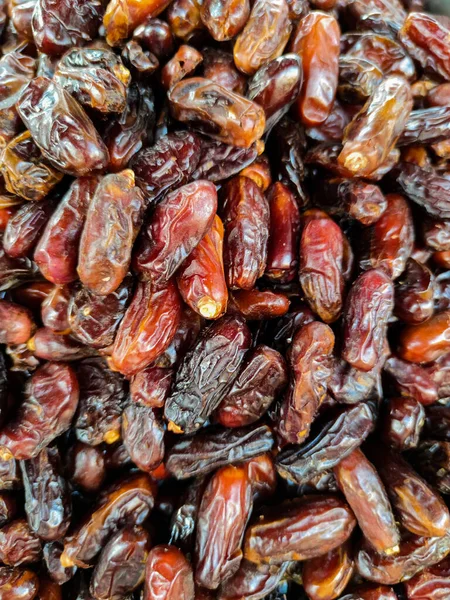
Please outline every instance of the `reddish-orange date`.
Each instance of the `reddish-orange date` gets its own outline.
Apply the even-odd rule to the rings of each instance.
[[[353,573],[353,562],[351,554],[351,546],[349,542],[346,543],[322,556],[305,561],[302,571],[302,582],[306,592],[311,600],[332,600],[340,595],[346,587]]]
[[[433,361],[450,352],[450,311],[448,310],[436,314],[430,319],[418,325],[411,325],[404,328],[400,335],[400,340],[398,350],[400,357],[408,361],[415,363],[425,363]]]
[[[192,568],[189,562],[180,550],[176,546],[163,545],[153,547],[148,556],[145,575],[144,600],[194,600],[194,582]]]

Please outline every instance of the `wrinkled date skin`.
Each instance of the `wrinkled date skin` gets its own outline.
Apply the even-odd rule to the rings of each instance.
[[[249,517],[252,505],[252,493],[251,484],[246,471],[243,467],[226,466],[217,471],[208,484],[203,495],[199,511],[195,554],[196,558],[195,579],[197,584],[210,589],[217,589],[221,582],[237,570],[242,558],[242,552],[240,548],[246,524]]]
[[[106,31],[106,40],[110,46],[120,46],[122,42],[128,38],[134,29],[149,19],[157,16],[169,6],[170,0],[150,0],[143,3],[138,0],[110,0],[107,5],[105,14],[102,21]]]
[[[355,517],[346,503],[335,496],[329,495],[325,495],[317,497],[311,496],[285,502],[274,511],[269,510],[260,517],[258,521],[248,527],[244,545],[244,558],[256,563],[264,562],[280,564],[287,560],[306,560],[326,553],[341,545],[348,539],[356,524]]]
[[[408,198],[423,208],[432,216],[444,219],[450,219],[450,204],[448,197],[450,186],[450,181],[444,177],[440,176],[434,169],[426,169],[412,163],[407,162],[403,162],[394,171],[394,176],[399,187]]]
[[[90,446],[81,442],[76,442],[69,450],[66,463],[66,471],[67,475],[73,483],[87,493],[93,493],[99,491],[104,481],[106,475],[105,460],[103,454],[103,447],[98,447]]]
[[[236,93],[244,95],[246,87],[246,77],[238,71],[234,63],[233,55],[222,50],[214,48],[206,48],[202,51],[203,57],[203,76]]]
[[[125,409],[122,415],[122,439],[131,459],[138,468],[146,472],[150,472],[161,464],[164,458],[165,445],[164,444],[164,426],[162,420],[153,408],[146,406],[142,406],[132,402]]]
[[[97,353],[93,350],[86,346],[82,345],[68,335],[57,333],[47,327],[43,327],[38,329],[33,337],[27,342],[27,349],[31,352],[33,356],[43,360],[59,362],[67,362],[74,361],[91,356]]]
[[[165,404],[165,417],[169,424],[169,429],[177,433],[192,433],[202,426],[211,413],[216,409],[222,400],[229,391],[237,375],[245,353],[249,348],[251,341],[251,334],[243,319],[239,317],[225,316],[203,331],[193,348],[186,355],[177,373],[171,394]]]
[[[373,430],[375,425],[375,414],[372,406],[367,403],[361,403],[354,406],[342,409],[335,418],[324,425],[321,431],[306,444],[294,449],[288,449],[278,454],[276,461],[277,472],[283,477],[299,484],[304,484],[338,464],[341,460],[358,448]]]
[[[254,102],[243,97],[209,80],[199,77],[182,80],[169,91],[168,96],[172,116],[179,121],[189,124],[195,129],[217,140],[240,147],[248,148],[263,135],[265,127],[265,117],[264,110]]]
[[[80,177],[73,182],[53,213],[45,227],[34,253],[34,259],[44,277],[55,284],[65,284],[75,281],[78,277],[76,269],[78,262],[78,248],[88,208],[98,183],[98,179],[94,177]]]
[[[52,0],[37,0],[32,19],[32,30],[35,43],[40,51],[51,56],[62,54],[73,46],[80,45],[93,39],[97,33],[101,20],[103,9],[101,0],[80,0],[56,2]]]
[[[123,379],[120,375],[107,369],[105,361],[100,358],[90,358],[82,361],[78,364],[77,373],[80,389],[80,396],[77,414],[74,424],[75,434],[78,440],[94,447],[102,442],[113,443],[120,438],[121,418],[126,391]]]
[[[405,360],[415,363],[425,363],[433,361],[449,353],[450,351],[450,311],[448,310],[435,314],[432,318],[421,324],[417,325],[410,325],[404,328],[400,335],[400,341],[398,351],[399,356]]]
[[[153,408],[162,408],[169,393],[173,377],[173,373],[172,369],[151,365],[144,369],[131,378],[130,383],[130,395],[132,400],[137,403]]]
[[[218,600],[239,600],[244,597],[247,600],[256,600],[260,598],[271,598],[271,592],[275,591],[278,585],[286,572],[288,566],[287,562],[280,565],[255,564],[243,558],[239,570],[222,584],[218,592]]]
[[[202,22],[216,41],[222,42],[231,39],[241,32],[247,21],[250,13],[250,4],[249,0],[204,0],[201,5],[200,14]]]
[[[388,556],[377,553],[366,542],[358,551],[355,559],[356,567],[359,574],[367,580],[388,585],[392,585],[411,578],[419,572],[440,562],[450,551],[450,540],[448,535],[441,537],[425,537],[411,536],[401,542],[399,554]]]
[[[387,202],[386,210],[372,227],[369,236],[368,257],[360,262],[362,268],[381,268],[393,279],[397,279],[404,271],[407,259],[412,255],[414,240],[414,227],[411,210],[408,203],[404,197],[394,194],[388,194],[386,198]]]
[[[83,284],[97,295],[106,296],[114,292],[122,282],[128,270],[131,259],[132,247],[142,222],[143,213],[145,206],[144,198],[140,189],[134,185],[134,173],[129,169],[117,174],[109,174],[101,180],[87,211],[86,220],[80,241],[79,260],[77,270]]]
[[[450,523],[450,514],[443,500],[420,476],[415,473],[405,460],[386,450],[381,452],[377,449],[375,456],[378,471],[384,483],[389,497],[403,527],[417,535],[427,537],[439,537],[445,535],[448,531]]]
[[[16,568],[0,567],[0,594],[4,600],[33,600],[36,596],[39,585],[39,580],[37,575],[32,571]]]
[[[127,87],[131,76],[129,71],[122,63],[119,57],[109,50],[97,48],[76,48],[67,52],[59,62],[54,77],[55,81],[72,95],[82,104],[104,113],[120,113],[126,108]]]
[[[27,131],[12,139],[4,150],[1,159],[0,168],[5,181],[6,189],[12,193],[18,195],[27,200],[34,201],[41,201],[64,176],[56,170],[43,162],[41,152],[31,137],[31,133]]]
[[[450,570],[449,559],[447,558],[436,565],[416,575],[404,584],[408,600],[439,600],[444,598],[449,594],[450,588]]]
[[[140,527],[128,527],[119,531],[111,538],[102,551],[91,578],[90,587],[91,594],[98,600],[119,600],[132,591],[144,580],[145,565],[150,547],[150,537],[147,531]]]
[[[148,476],[142,473],[138,473],[123,481],[119,481],[102,493],[98,502],[75,529],[70,536],[65,538],[64,551],[61,557],[61,563],[63,567],[70,567],[76,565],[82,568],[86,568],[91,560],[100,552],[111,535],[121,528],[127,525],[140,525],[146,518],[153,507],[155,490],[154,484]]]
[[[288,381],[287,367],[284,359],[281,354],[265,345],[259,345],[252,351],[251,355],[247,357],[242,369],[226,397],[217,410],[215,416],[217,421],[226,427],[242,427],[256,422],[268,409],[272,403],[282,392],[286,386]]]
[[[26,343],[34,333],[35,326],[32,314],[30,310],[22,306],[6,300],[0,299],[0,343],[9,345]],[[0,398],[4,395],[0,392]],[[2,379],[3,374],[2,372],[0,379]],[[0,389],[3,387],[0,383]],[[0,360],[3,364],[2,358]],[[0,399],[0,405],[2,404]]]
[[[215,184],[205,180],[200,180],[181,187],[167,195],[155,210],[148,225],[142,235],[134,256],[134,268],[147,280],[151,280],[155,286],[160,286],[165,284],[194,249],[212,226],[217,208],[217,194]]]
[[[405,397],[391,398],[389,402],[382,420],[382,429],[381,433],[384,443],[396,450],[401,451],[408,450],[417,446],[419,442],[419,438],[425,422],[425,411],[422,405],[416,399],[406,396]]]
[[[39,561],[41,557],[41,543],[39,539],[31,530],[25,519],[18,519],[11,522],[0,529],[0,560],[3,564],[14,567],[23,564],[35,563]]]
[[[405,270],[402,277],[396,282],[395,297],[395,305],[394,312],[402,321],[413,325],[421,323],[429,319],[434,314],[435,278],[428,267],[410,257],[405,266]]]
[[[292,29],[292,25],[289,19],[289,8],[286,0],[256,0],[253,4],[249,18],[243,30],[237,38],[233,49],[234,61],[239,70],[248,75],[252,75],[263,65],[281,55],[289,39]]]
[[[174,546],[162,545],[151,549],[148,559],[145,573],[144,600],[194,600],[194,581],[192,568],[189,562],[180,550]]]
[[[193,437],[187,438],[175,443],[168,451],[166,457],[166,468],[178,479],[186,479],[194,476],[205,475],[227,464],[244,461],[268,451],[272,448],[274,441],[272,433],[268,426],[262,425],[251,428],[238,428],[234,429],[220,428],[208,430]]]
[[[185,77],[193,72],[203,60],[202,54],[197,50],[191,46],[186,45],[182,45],[173,57],[165,66],[162,71],[161,79],[164,87],[169,90],[177,83]]]
[[[77,407],[79,398],[79,388],[77,379],[72,369],[67,365],[52,363],[47,363],[38,369],[26,384],[25,396],[15,415],[0,432],[0,444],[2,456],[6,459],[30,459],[36,457],[43,448],[69,428]]]
[[[110,360],[110,367],[128,376],[134,375],[146,367],[165,351],[175,335],[181,317],[182,303],[174,282],[170,279],[167,284],[159,289],[153,291],[153,282],[142,282],[138,283],[132,300],[119,326],[116,336]]]
[[[333,16],[319,12],[312,12],[300,20],[291,43],[291,50],[299,55],[302,59],[304,74],[304,80],[298,106],[299,117],[305,126],[313,127],[322,123],[326,120],[330,113],[335,99],[338,82],[340,41],[340,29],[337,21]]]
[[[73,290],[69,284],[65,286],[53,286],[53,288],[48,294],[42,303],[41,308],[41,317],[44,327],[49,328],[56,333],[66,334],[70,333],[69,318],[69,313]]]
[[[301,233],[300,246],[299,278],[303,291],[312,310],[326,323],[331,323],[339,317],[343,307],[344,280],[343,275],[344,241],[341,229],[333,220],[328,218],[313,218],[306,224]]]
[[[14,258],[18,258],[25,257],[30,255],[42,231],[49,219],[55,205],[54,201],[49,197],[37,203],[27,202],[17,210],[13,216],[8,221],[3,238],[3,246],[8,255]]]
[[[182,310],[178,327],[170,344],[165,350],[155,361],[155,367],[166,369],[178,366],[180,364],[186,353],[193,345],[197,338],[203,325],[202,318],[188,307],[186,305]]]
[[[338,158],[339,164],[356,176],[363,177],[371,174],[385,162],[403,130],[412,109],[412,94],[410,86],[403,78],[393,76],[387,78],[379,85],[374,94],[346,128],[343,141],[343,148]]]
[[[309,434],[311,424],[319,407],[325,398],[327,382],[331,373],[328,362],[333,349],[335,340],[333,332],[326,324],[314,322],[301,327],[295,335],[287,355],[289,365],[291,369],[291,380],[285,397],[281,406],[277,430],[285,442],[292,443],[300,443],[306,439]]]
[[[142,190],[149,203],[154,203],[165,193],[170,191],[174,188],[187,183],[198,164],[201,147],[201,140],[196,134],[185,131],[178,131],[161,137],[153,146],[144,149],[137,153],[130,164],[135,174],[137,184]]]
[[[260,320],[276,318],[284,315],[289,311],[290,302],[286,295],[281,293],[276,293],[269,290],[259,290],[255,288],[251,290],[238,290],[231,295],[228,312],[240,314],[248,320]]]
[[[59,170],[70,175],[79,176],[87,175],[90,171],[103,169],[107,166],[109,159],[107,148],[101,139],[92,122],[83,109],[71,95],[57,84],[45,77],[37,77],[29,84],[22,94],[17,103],[17,110],[43,155],[49,162]]]
[[[225,229],[224,248],[224,258],[225,272],[228,284],[231,289],[242,289],[249,290],[253,288],[257,279],[264,274],[267,258],[267,245],[269,233],[269,221],[270,217],[268,203],[258,187],[251,179],[244,177],[237,177],[229,181],[223,190],[223,196],[222,217]]]
[[[195,532],[199,507],[206,484],[205,478],[200,477],[188,486],[181,497],[177,507],[172,514],[170,524],[170,543],[175,543],[183,550],[191,553],[194,547]]]
[[[384,366],[384,372],[388,374],[390,382],[392,383],[395,390],[403,396],[410,396],[425,406],[433,404],[439,400],[439,389],[431,374],[422,366],[408,362],[394,356],[391,356],[386,362]]]
[[[260,141],[255,142],[248,148],[239,147],[228,144],[212,139],[202,138],[200,158],[197,167],[192,176],[193,180],[204,179],[215,182],[227,179],[237,174],[247,166],[253,163],[257,158],[261,148]]]
[[[35,74],[36,62],[34,58],[27,56],[22,45],[14,50],[3,55],[0,61],[1,82],[0,93],[0,111],[7,117],[9,113],[4,109],[11,109],[20,96],[27,84],[31,81]]]
[[[353,573],[353,561],[351,555],[351,545],[347,542],[341,546],[327,553],[326,555],[308,560],[303,564],[302,575],[302,580],[304,588],[311,600],[330,600],[337,597],[343,592]]]
[[[223,258],[223,250],[224,228],[221,219],[216,214],[211,228],[182,264],[177,275],[178,288],[185,303],[204,318],[209,319],[217,319],[225,313],[228,301],[228,290],[226,285]]]
[[[63,538],[70,524],[72,510],[68,484],[62,475],[62,465],[57,447],[49,447],[44,449],[34,458],[21,462],[22,475],[25,494],[25,510],[30,528],[40,538],[46,541],[52,541]]]
[[[347,215],[357,220],[364,225],[373,225],[382,215],[387,207],[387,202],[379,187],[375,185],[360,180],[344,179],[333,179],[325,182],[323,192],[319,194],[317,199],[320,205],[326,207],[327,211],[338,216]]]
[[[338,485],[349,503],[366,538],[378,552],[389,555],[398,552],[399,548],[400,536],[386,491],[375,469],[360,450],[356,449],[336,466],[334,470]]]
[[[268,189],[267,196],[270,213],[270,220],[265,277],[274,282],[287,283],[295,279],[298,266],[298,244],[300,225],[300,215],[298,205],[295,197],[286,184],[277,181]]]
[[[347,297],[344,313],[344,327],[342,357],[354,367],[364,371],[372,370],[382,357],[386,336],[386,327],[394,306],[394,290],[392,282],[385,272],[380,269],[372,269],[359,276],[353,284]]]
[[[71,579],[74,575],[77,568],[73,567],[67,569],[63,568],[60,562],[60,557],[63,550],[63,546],[62,542],[49,542],[44,545],[43,552],[43,558],[48,572],[52,580],[61,585],[62,585]]]

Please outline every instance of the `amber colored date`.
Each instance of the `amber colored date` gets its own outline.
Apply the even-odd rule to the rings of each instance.
[[[258,187],[251,179],[244,177],[235,177],[228,182],[223,191],[222,217],[225,229],[224,240],[224,258],[225,272],[228,284],[231,289],[240,289],[249,290],[253,288],[257,279],[263,275],[266,266],[267,256],[267,245],[269,233],[269,208],[268,203]]]
[[[156,25],[146,37],[150,41],[147,45],[151,46],[149,49],[156,53],[153,46],[155,46],[163,56],[169,55],[173,44],[173,36],[186,42],[198,36],[205,29],[200,16],[201,0],[174,0],[169,6],[166,15],[169,32],[163,36],[160,25],[155,32]],[[158,22],[166,25],[166,23],[157,19]]]
[[[80,241],[79,258],[77,270],[82,283],[97,295],[106,296],[114,292],[122,282],[128,270],[131,259],[131,253],[133,244],[141,225],[145,203],[141,190],[135,186],[134,173],[128,169],[117,174],[109,174],[101,180],[89,205],[86,216],[86,220]]]
[[[399,356],[405,360],[415,363],[425,363],[433,361],[450,352],[450,311],[442,311],[423,323],[418,325],[410,325],[404,328],[401,333],[398,351]]]
[[[202,22],[216,41],[222,42],[231,39],[241,32],[247,21],[250,13],[250,4],[249,0],[204,0],[201,4],[200,14]]]
[[[257,522],[248,527],[244,545],[244,554],[245,558],[255,563],[265,562],[279,564],[287,560],[307,560],[324,554],[343,544],[350,536],[356,524],[353,514],[347,504],[338,497],[330,495],[312,496],[285,502],[275,508],[269,509],[261,515]]]
[[[103,22],[106,32],[106,40],[110,46],[120,46],[123,40],[127,39],[135,28],[140,25],[148,19],[158,16],[170,4],[169,0],[150,0],[144,3],[137,0],[110,0],[106,7],[106,11],[103,18]]]
[[[209,80],[199,77],[193,77],[179,82],[169,91],[168,96],[171,112],[174,118],[184,123],[190,124],[193,128],[217,140],[240,147],[248,148],[263,135],[265,127],[265,119],[264,110],[254,102],[243,97]]]
[[[180,550],[174,546],[166,545],[160,545],[151,549],[148,557],[145,574],[144,600],[194,600],[194,581],[192,568],[189,562]]]
[[[291,34],[292,26],[289,17],[289,8],[286,0],[256,0],[253,4],[249,18],[243,30],[237,38],[233,49],[234,61],[239,70],[248,75],[252,75],[265,63],[278,57],[282,54]]]
[[[15,567],[24,564],[35,563],[40,560],[42,551],[40,540],[31,530],[25,519],[17,519],[4,526],[0,530],[0,561],[6,565]]]
[[[331,373],[329,366],[329,358],[333,349],[335,339],[332,330],[325,324],[318,322],[314,322],[301,327],[297,332],[294,337],[287,356],[291,371],[291,380],[285,397],[281,406],[277,430],[285,441],[291,443],[301,443],[308,436],[312,422],[318,410],[326,395],[326,386]]]
[[[211,228],[182,264],[177,275],[178,288],[184,301],[196,312],[206,319],[217,319],[225,313],[228,300],[228,291],[226,285],[223,261],[223,248],[224,228],[221,219],[216,214]]]
[[[218,422],[227,427],[239,427],[249,425],[255,422],[266,412],[272,403],[282,392],[287,385],[288,377],[286,363],[281,354],[267,346],[258,345],[246,359],[241,371],[235,381],[231,389],[217,410],[215,416]]]
[[[378,552],[389,555],[397,553],[399,549],[400,536],[386,491],[375,469],[358,448],[341,461],[334,469],[338,485],[344,494],[355,514],[359,525],[367,539]]]
[[[343,275],[344,245],[343,235],[339,226],[331,218],[313,218],[306,224],[301,233],[300,248],[299,278],[304,293],[308,302],[312,309],[324,322],[329,323],[335,321],[340,315],[343,303],[344,281]]]
[[[16,568],[0,567],[0,595],[5,600],[33,600],[37,595],[39,584],[39,580],[37,575],[33,571]]]
[[[393,76],[387,78],[379,85],[374,94],[367,102],[363,108],[353,119],[345,131],[343,142],[343,148],[338,159],[340,165],[351,172],[355,176],[366,176],[371,174],[385,162],[403,130],[412,108],[412,94],[409,84],[402,78]]]
[[[195,579],[196,583],[210,589],[217,589],[222,581],[237,571],[242,558],[242,552],[240,548],[245,528],[252,506],[252,495],[251,484],[246,471],[243,467],[228,466],[217,471],[208,484],[203,495],[199,510],[195,553],[196,559]]]
[[[19,406],[16,415],[5,425],[0,434],[0,445],[4,458],[30,459],[34,457],[53,440],[68,429],[76,410],[79,397],[79,387],[74,371],[67,365],[52,363],[47,363],[38,369],[27,383],[23,402]]]
[[[291,50],[302,57],[304,80],[298,106],[299,115],[304,125],[312,127],[323,123],[330,114],[336,94],[339,70],[340,29],[336,19],[331,15],[313,11],[308,15],[300,20],[291,43]]]
[[[116,336],[110,361],[110,366],[128,376],[134,375],[146,367],[165,351],[175,335],[181,316],[181,299],[173,281],[169,280],[167,284],[159,289],[154,291],[152,282],[139,282],[132,300],[119,326]]]
[[[202,55],[200,52],[191,46],[186,45],[182,45],[168,63],[162,68],[161,79],[162,85],[168,90],[169,90],[186,76],[191,74],[203,60]]]
[[[342,358],[356,368],[366,371],[372,370],[382,357],[386,338],[386,329],[388,320],[392,313],[394,302],[394,290],[392,282],[385,272],[380,269],[374,269],[365,272],[357,278],[348,294],[344,311],[344,334],[342,353]]]
[[[322,556],[308,560],[303,564],[302,575],[302,581],[305,590],[311,600],[332,600],[340,595],[346,587],[353,573],[353,563],[350,544],[348,542]]]
[[[217,192],[214,184],[205,180],[200,180],[181,187],[167,195],[154,211],[149,223],[142,234],[134,258],[134,266],[144,279],[151,280],[156,287],[165,284],[199,243],[213,224],[217,206]]]
[[[238,290],[231,295],[229,309],[230,313],[237,313],[242,315],[248,320],[261,320],[275,318],[283,316],[288,312],[290,303],[289,299],[285,294],[268,290],[261,290],[253,289],[251,290]]]

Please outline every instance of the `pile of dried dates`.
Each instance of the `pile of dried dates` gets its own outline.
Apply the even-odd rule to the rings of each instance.
[[[0,0],[0,600],[450,600],[450,16],[432,14],[423,0]]]

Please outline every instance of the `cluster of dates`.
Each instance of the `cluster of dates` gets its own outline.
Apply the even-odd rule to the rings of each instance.
[[[428,14],[423,0],[9,0],[0,1],[0,600],[448,600],[450,596],[450,75],[450,17]]]

